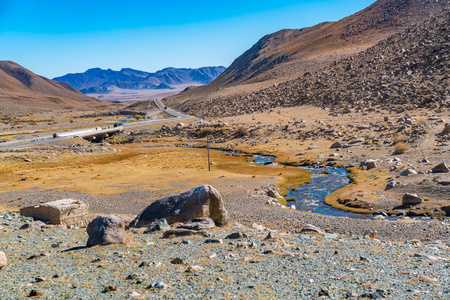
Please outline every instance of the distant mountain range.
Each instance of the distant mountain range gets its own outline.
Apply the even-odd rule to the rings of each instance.
[[[108,69],[92,68],[83,73],[73,73],[52,79],[54,80],[64,82],[69,84],[85,94],[92,93],[108,93],[116,87],[126,89],[173,89],[173,85],[190,84],[207,84],[213,80],[227,69],[222,66],[217,67],[204,67],[196,69],[178,68],[168,68],[152,73],[128,68],[124,68],[119,71]]]
[[[85,108],[99,106],[110,105],[109,102],[86,96],[75,89],[67,83],[54,81],[38,75],[12,61],[0,61],[0,108],[10,107],[15,108],[69,109],[74,108]]]

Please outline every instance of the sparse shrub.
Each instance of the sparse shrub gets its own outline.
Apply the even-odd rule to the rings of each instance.
[[[428,120],[426,118],[422,117],[418,118],[417,119],[417,124],[424,125],[428,125]]]
[[[207,127],[197,130],[197,137],[204,137],[213,133],[214,131],[214,129],[210,127]]]
[[[245,136],[249,136],[250,133],[248,132],[247,128],[243,127],[245,126],[242,126],[238,127],[238,128],[236,132],[239,136],[243,137]]]
[[[407,136],[403,134],[396,134],[393,138],[394,145],[395,144],[402,142],[406,142],[407,138]]]
[[[403,142],[398,142],[394,147],[395,152],[399,154],[405,153],[405,152],[409,150],[409,149],[408,145]]]

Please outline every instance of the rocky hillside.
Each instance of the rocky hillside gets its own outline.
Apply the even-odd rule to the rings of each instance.
[[[67,83],[54,81],[35,74],[34,73],[11,61],[0,61],[0,105],[3,107],[32,108],[76,108],[91,107],[103,105],[109,105],[109,103],[101,100],[85,96]]]
[[[235,60],[229,68],[208,86],[197,89],[191,92],[172,97],[170,105],[181,103],[187,99],[191,102],[211,99],[210,93],[214,93],[218,96],[226,96],[236,92],[234,87],[245,85],[246,92],[258,90],[264,87],[296,78],[306,72],[312,72],[328,65],[334,61],[362,51],[393,34],[402,30],[413,23],[421,21],[438,12],[448,5],[449,1],[413,0],[380,0],[365,9],[353,15],[336,22],[326,22],[309,28],[284,30],[265,36],[252,47]],[[227,95],[223,90],[229,87]]]
[[[117,87],[127,89],[171,89],[172,85],[189,84],[207,84],[221,74],[225,69],[225,67],[204,67],[197,69],[190,69],[168,68],[152,73],[126,68],[116,71],[110,69],[106,70],[98,68],[90,69],[83,73],[68,74],[63,76],[54,78],[54,80],[62,81],[68,83],[84,93],[108,93],[113,87]]]
[[[202,103],[184,106],[188,113],[204,116],[226,116],[259,112],[281,106],[295,106],[309,104],[332,108],[334,112],[349,112],[353,110],[364,110],[378,108],[394,111],[400,111],[422,107],[437,108],[450,106],[450,98],[448,87],[450,82],[448,75],[450,57],[449,44],[450,10],[446,9],[432,18],[412,26],[400,33],[394,35],[361,53],[335,62],[331,66],[315,72],[307,72],[297,79],[273,86],[256,92],[213,99]]]

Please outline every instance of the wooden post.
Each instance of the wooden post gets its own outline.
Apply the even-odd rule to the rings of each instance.
[[[208,162],[208,171],[211,171],[210,164],[210,156],[209,141],[209,134],[207,134],[207,146]]]

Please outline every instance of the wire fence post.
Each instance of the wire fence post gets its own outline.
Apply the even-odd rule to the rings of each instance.
[[[210,165],[211,167],[210,160],[210,156],[209,141],[209,134],[207,134],[207,147],[208,163],[208,171],[211,171]]]

